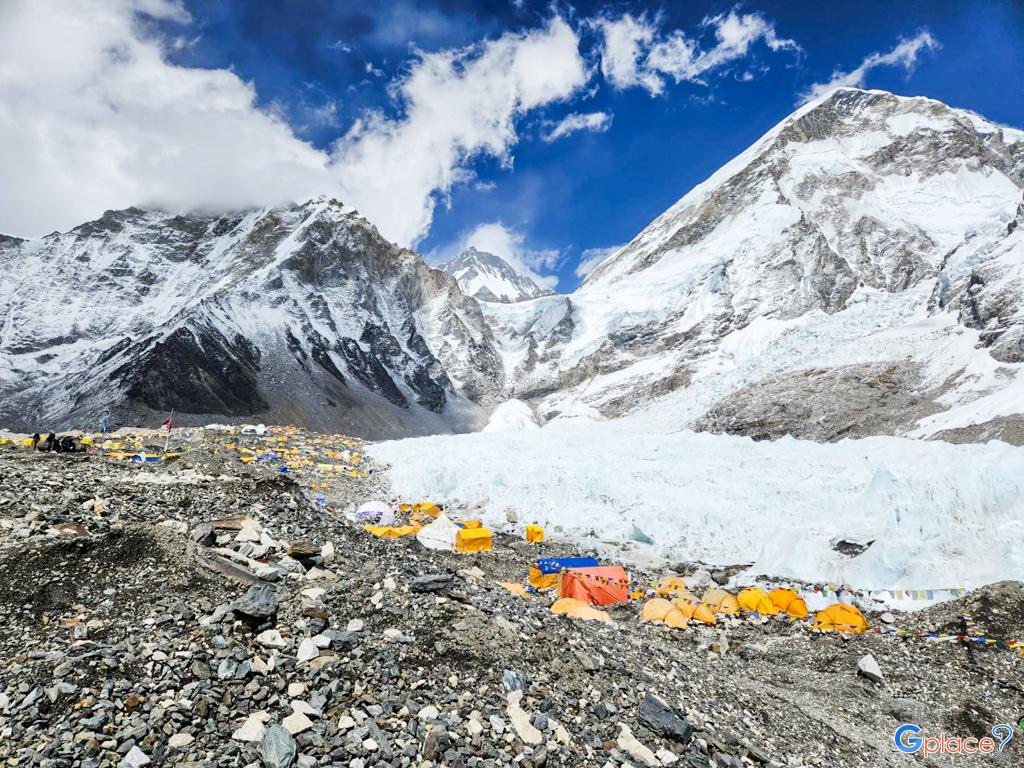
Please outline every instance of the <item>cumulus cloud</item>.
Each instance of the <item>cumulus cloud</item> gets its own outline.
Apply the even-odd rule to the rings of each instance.
[[[555,269],[561,261],[561,253],[556,249],[530,249],[525,246],[525,238],[523,234],[499,221],[479,224],[463,236],[456,250],[459,252],[471,246],[479,250],[499,256],[516,269],[531,277],[538,285],[552,289],[559,283],[556,275],[542,275],[541,272]]]
[[[800,94],[799,102],[805,103],[816,99],[842,87],[864,87],[869,71],[880,66],[902,66],[907,73],[912,72],[919,56],[924,52],[937,50],[942,46],[927,29],[923,29],[911,38],[901,39],[895,47],[886,53],[874,52],[865,57],[859,66],[848,72],[836,70],[828,82],[812,84]]]
[[[575,269],[575,275],[580,278],[584,278],[588,275],[603,261],[623,247],[623,245],[615,245],[606,247],[585,249],[581,255],[580,260]]]
[[[706,17],[701,23],[702,32],[713,34],[713,45],[704,46],[699,38],[677,29],[663,35],[658,20],[643,16],[636,18],[629,14],[616,18],[605,17],[595,22],[603,37],[601,52],[601,70],[608,82],[618,89],[640,86],[656,96],[664,90],[666,76],[678,83],[685,81],[703,83],[705,74],[748,56],[754,43],[762,42],[773,52],[787,50],[799,53],[801,49],[795,41],[777,36],[773,22],[759,13],[741,14],[734,9],[726,13]]]
[[[422,55],[396,90],[404,107],[404,117],[392,120],[377,112],[364,117],[334,148],[334,160],[344,172],[340,179],[349,196],[372,221],[401,242],[413,242],[427,232],[438,193],[444,194],[457,182],[471,178],[464,165],[476,154],[486,154],[508,161],[510,148],[517,142],[515,119],[532,109],[567,99],[585,84],[588,76],[576,32],[556,15],[541,28],[520,34],[508,34],[469,49]]]
[[[619,90],[642,85],[654,94],[662,90],[661,78],[652,72],[646,71],[638,66],[638,61],[657,33],[657,23],[644,14],[638,17],[627,13],[617,19],[609,18],[599,18],[594,23],[603,36],[600,64],[601,73],[612,86]]]
[[[296,138],[290,127],[274,114],[256,109],[254,88],[229,71],[179,68],[166,62],[163,42],[147,32],[142,21],[190,22],[184,7],[170,0],[122,0],[64,3],[54,0],[12,0],[0,4],[0,104],[0,166],[5,180],[0,185],[0,231],[30,235],[78,224],[107,208],[159,202],[173,206],[240,206],[262,201],[275,202],[290,194],[312,195],[327,163],[327,156]]]
[[[610,128],[613,117],[611,113],[603,112],[594,112],[590,113],[571,113],[556,123],[551,123],[541,135],[543,141],[550,143],[577,132],[584,131],[603,133]]]
[[[300,200],[325,192],[355,205],[390,238],[411,245],[427,232],[438,194],[443,197],[455,182],[471,178],[465,164],[481,154],[507,161],[517,139],[516,120],[530,110],[570,97],[589,78],[574,29],[556,15],[541,27],[521,33],[509,33],[468,48],[419,55],[393,89],[401,117],[367,114],[327,152],[306,144],[276,112],[258,108],[255,87],[228,70],[189,68],[170,63],[166,53],[175,43],[158,33],[154,21],[188,28],[191,18],[178,0],[8,0],[0,4],[0,162],[5,180],[0,185],[0,232],[30,235],[75,225],[108,209],[146,203],[171,208],[232,208]]]

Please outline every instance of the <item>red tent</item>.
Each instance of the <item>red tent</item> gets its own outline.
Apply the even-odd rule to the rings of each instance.
[[[629,578],[622,566],[600,566],[570,569],[563,571],[560,576],[560,597],[569,597],[584,601],[593,605],[604,605],[628,601]]]

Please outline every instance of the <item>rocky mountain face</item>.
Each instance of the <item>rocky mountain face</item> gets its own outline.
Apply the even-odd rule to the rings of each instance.
[[[28,241],[0,240],[0,425],[33,428],[94,424],[109,413],[114,423],[143,423],[174,409],[179,423],[248,419],[304,424],[322,429],[377,437],[474,428],[483,412],[499,399],[501,363],[476,301],[463,295],[454,279],[425,265],[417,255],[386,241],[369,222],[336,201],[323,198],[298,206],[225,215],[176,215],[137,208],[110,212],[69,232]]]
[[[441,265],[441,269],[456,279],[464,293],[482,301],[510,303],[554,294],[552,290],[541,287],[529,276],[516,269],[505,260],[494,254],[478,250],[471,246],[456,257]]]
[[[506,384],[515,397],[532,400],[546,418],[587,410],[670,427],[694,427],[770,438],[788,434],[828,440],[849,436],[887,433],[1024,440],[1024,301],[1024,134],[929,99],[898,97],[885,92],[843,89],[802,108],[688,194],[593,271],[575,294],[537,299],[522,305],[485,307],[505,362]]]

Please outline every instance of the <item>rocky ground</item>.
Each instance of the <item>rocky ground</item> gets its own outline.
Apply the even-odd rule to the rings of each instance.
[[[928,734],[987,735],[992,725],[1024,716],[1024,659],[1004,648],[868,634],[855,637],[813,632],[807,624],[730,618],[714,628],[679,629],[639,623],[636,602],[610,609],[613,623],[584,622],[550,614],[548,596],[518,597],[498,582],[524,582],[532,558],[578,553],[565,544],[528,545],[517,537],[498,533],[492,553],[467,556],[423,550],[414,539],[386,540],[369,535],[343,517],[353,504],[387,496],[386,474],[335,478],[328,494],[271,467],[243,464],[230,453],[199,444],[177,460],[143,466],[85,455],[37,454],[13,445],[0,449],[0,761],[9,766],[380,766],[455,767],[523,766],[790,766],[1013,765],[1024,756],[1020,733],[999,756],[903,756],[892,746],[892,733],[903,722],[919,723]],[[1005,639],[1024,636],[1024,593],[1019,584],[1001,584],[919,613],[894,615],[896,626],[960,633],[966,609],[980,632]],[[880,682],[857,671],[869,653],[878,663]]]

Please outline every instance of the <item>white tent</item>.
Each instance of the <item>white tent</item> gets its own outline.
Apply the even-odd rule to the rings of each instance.
[[[420,530],[416,535],[420,543],[427,549],[455,551],[455,543],[457,534],[460,529],[443,511],[434,521]]]
[[[351,519],[361,524],[384,525],[392,525],[395,521],[394,513],[388,505],[379,501],[369,501],[361,505],[352,516]]]

